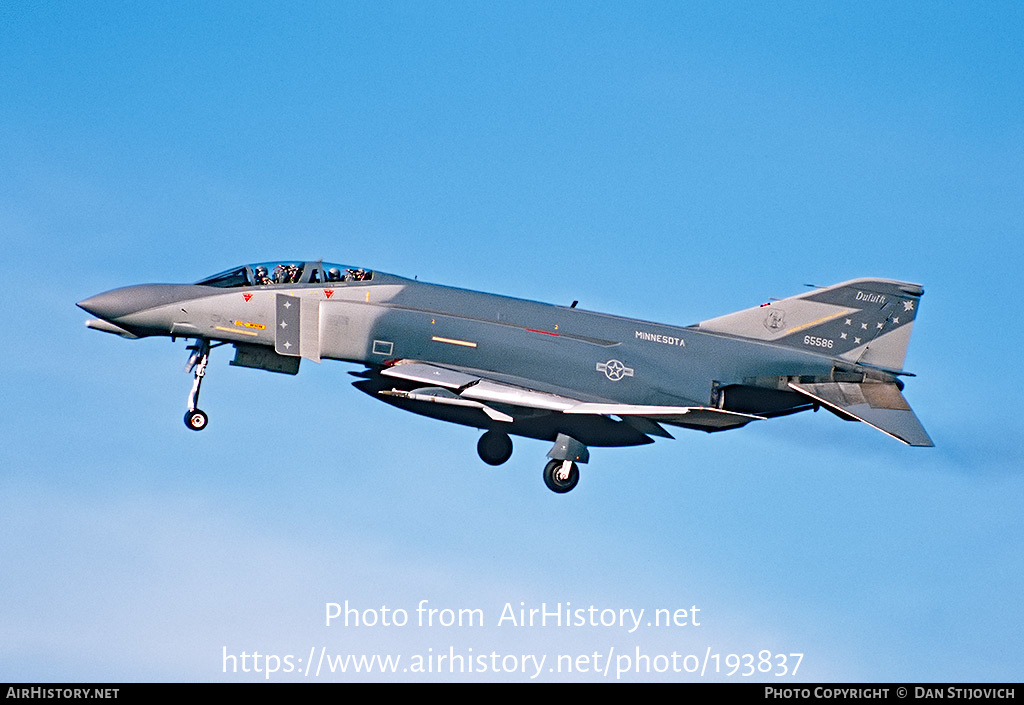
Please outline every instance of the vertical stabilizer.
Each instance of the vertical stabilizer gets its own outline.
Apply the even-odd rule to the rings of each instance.
[[[857,279],[705,321],[697,325],[699,329],[811,351],[896,371],[902,370],[914,320],[918,311],[923,288],[917,284],[881,279]]]

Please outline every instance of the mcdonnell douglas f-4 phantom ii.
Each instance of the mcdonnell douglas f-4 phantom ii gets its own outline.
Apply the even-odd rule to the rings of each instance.
[[[590,446],[629,446],[654,442],[652,437],[672,438],[665,426],[716,432],[806,410],[824,408],[843,419],[860,421],[910,446],[932,446],[932,442],[901,393],[904,359],[923,290],[918,284],[880,279],[860,279],[821,288],[681,328],[561,306],[431,284],[374,271],[319,261],[288,260],[241,266],[190,284],[150,284],[121,288],[86,299],[77,305],[97,317],[86,325],[128,338],[158,336],[191,339],[189,367],[194,376],[184,423],[197,432],[207,426],[208,416],[196,406],[211,349],[229,343],[236,349],[232,365],[295,375],[301,360],[340,360],[365,366],[354,386],[377,399],[415,413],[481,429],[477,453],[486,464],[500,465],[512,456],[511,434],[553,442],[543,474],[546,485],[555,492],[569,492],[579,481],[578,464],[588,462]]]

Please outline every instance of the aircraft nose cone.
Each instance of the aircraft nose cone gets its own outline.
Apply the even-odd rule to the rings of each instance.
[[[190,292],[182,291],[189,288],[177,285],[151,284],[123,287],[93,296],[77,303],[79,307],[99,318],[110,321],[141,311],[181,300],[188,297]]]
[[[124,289],[118,289],[96,295],[79,302],[76,305],[96,317],[107,320],[112,320],[136,311],[139,307],[132,302],[132,297],[127,295]]]

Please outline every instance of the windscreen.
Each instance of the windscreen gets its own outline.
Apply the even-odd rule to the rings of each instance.
[[[223,288],[249,286],[252,284],[246,267],[243,266],[213,275],[196,283],[199,285],[211,286]]]

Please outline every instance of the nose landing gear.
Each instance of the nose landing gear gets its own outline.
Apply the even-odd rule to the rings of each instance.
[[[187,371],[194,371],[194,380],[188,400],[188,410],[185,415],[184,420],[186,426],[193,431],[203,430],[208,425],[208,415],[204,412],[197,408],[200,388],[205,373],[211,347],[210,340],[201,339],[188,349],[192,351],[188,362]]]

